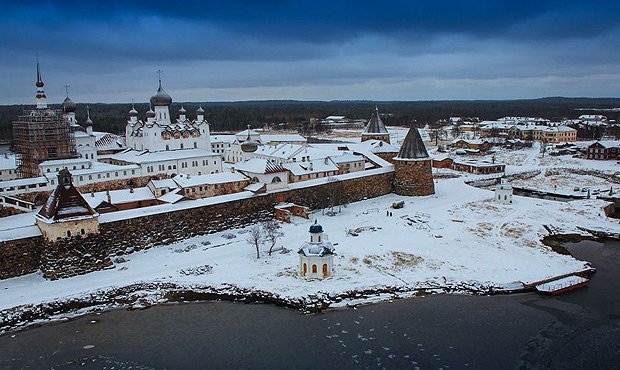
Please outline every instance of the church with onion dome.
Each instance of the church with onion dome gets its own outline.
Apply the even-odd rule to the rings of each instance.
[[[127,147],[136,150],[147,150],[151,152],[169,151],[187,149],[199,149],[211,151],[209,124],[204,117],[204,111],[201,107],[196,110],[194,119],[190,119],[185,108],[181,107],[174,118],[170,108],[172,97],[163,89],[161,79],[159,79],[159,86],[157,92],[150,99],[150,108],[145,114],[144,119],[139,119],[139,112],[133,107],[129,112],[129,120],[126,126],[126,133]]]
[[[310,226],[309,231],[310,240],[303,243],[298,251],[299,259],[299,273],[301,277],[308,279],[324,279],[330,277],[333,271],[333,258],[335,249],[324,232],[322,227],[316,219],[314,224]]]
[[[200,106],[195,113],[195,118],[191,119],[183,106],[173,115],[170,109],[172,98],[164,89],[160,77],[157,91],[150,99],[150,109],[144,113],[144,119],[139,119],[140,113],[133,106],[129,113],[129,119],[126,125],[126,138],[127,150],[112,155],[103,160],[107,163],[120,166],[135,165],[139,166],[142,176],[175,176],[179,174],[192,175],[202,175],[218,173],[222,173],[222,159],[220,155],[213,152],[211,144],[209,124],[204,117],[205,112]]]

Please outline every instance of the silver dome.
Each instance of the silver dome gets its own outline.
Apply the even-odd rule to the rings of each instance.
[[[164,91],[161,85],[161,80],[159,83],[159,87],[155,95],[154,95],[150,98],[150,102],[152,106],[170,106],[172,102],[172,98]]]
[[[67,113],[72,113],[76,111],[77,107],[76,103],[75,103],[67,96],[64,100],[62,104],[62,109]]]
[[[246,153],[252,153],[257,151],[259,144],[259,143],[253,140],[245,140],[241,145],[241,150]]]

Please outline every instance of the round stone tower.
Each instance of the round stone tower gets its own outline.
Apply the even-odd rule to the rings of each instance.
[[[396,194],[410,196],[423,196],[435,194],[432,172],[432,166],[430,158],[417,128],[411,128],[408,133],[397,156],[394,159],[395,174],[394,185],[394,191]]]

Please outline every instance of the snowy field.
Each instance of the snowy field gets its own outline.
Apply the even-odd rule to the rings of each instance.
[[[117,288],[136,283],[169,282],[185,286],[234,286],[246,289],[267,291],[286,298],[301,298],[320,293],[339,294],[347,291],[380,288],[389,286],[407,289],[465,283],[503,287],[517,281],[532,282],[556,275],[582,270],[586,264],[569,256],[559,255],[540,243],[540,238],[548,234],[542,225],[549,225],[562,232],[579,232],[575,226],[618,232],[618,223],[605,217],[601,210],[605,203],[596,200],[578,201],[568,203],[516,197],[513,205],[498,205],[491,200],[493,192],[465,185],[459,178],[436,181],[437,195],[419,198],[390,195],[351,204],[333,217],[314,212],[311,221],[295,217],[292,224],[282,224],[283,235],[276,244],[290,251],[267,256],[265,244],[259,260],[247,241],[249,228],[232,230],[193,238],[125,256],[115,264],[115,268],[66,279],[47,281],[38,273],[0,281],[0,310],[27,304],[35,304],[85,295],[101,289]],[[297,250],[302,242],[309,239],[308,230],[314,218],[318,219],[336,249],[333,276],[323,281],[307,281],[297,276],[298,257]],[[391,210],[393,217],[385,216],[390,204],[398,200],[405,200],[405,208]]]

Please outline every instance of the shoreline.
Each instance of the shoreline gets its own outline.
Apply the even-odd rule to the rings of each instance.
[[[129,310],[144,309],[161,304],[213,301],[225,301],[249,303],[265,303],[297,310],[305,314],[322,312],[331,308],[353,307],[399,299],[418,297],[437,294],[461,294],[485,296],[534,292],[532,285],[510,288],[489,285],[473,282],[462,282],[439,285],[430,282],[425,286],[387,286],[358,290],[350,290],[335,295],[320,292],[316,294],[298,298],[284,297],[278,294],[262,290],[240,288],[230,284],[223,284],[219,288],[208,285],[184,285],[175,283],[155,282],[144,282],[121,287],[95,291],[84,296],[63,299],[32,305],[17,306],[0,311],[0,336],[26,329],[30,327],[65,321],[89,314],[123,308]],[[562,243],[590,240],[602,242],[610,240],[620,240],[620,234],[611,233],[580,228],[591,235],[585,235],[573,233],[563,234],[550,234],[539,240],[558,254],[571,255]],[[593,269],[574,272],[589,275],[594,274],[597,270]]]

